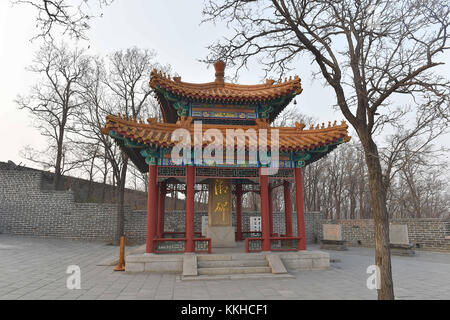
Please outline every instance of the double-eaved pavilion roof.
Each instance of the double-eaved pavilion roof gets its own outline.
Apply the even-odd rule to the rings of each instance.
[[[270,124],[292,99],[302,91],[300,80],[297,76],[278,83],[272,80],[266,80],[266,84],[250,85],[231,84],[224,81],[224,71],[225,65],[221,60],[214,64],[216,78],[214,82],[199,84],[182,82],[180,77],[171,78],[155,71],[151,73],[150,85],[154,90],[161,107],[163,121],[159,122],[154,118],[148,119],[148,123],[123,116],[108,115],[102,132],[112,137],[138,168],[143,172],[148,172],[148,161],[147,156],[150,152],[154,157],[164,159],[161,151],[170,149],[178,144],[180,140],[172,140],[173,131],[184,128],[191,138],[191,147],[194,147],[194,131],[196,119],[202,120],[202,134],[211,129],[219,130],[226,139],[228,129],[240,129],[250,134],[244,138],[239,138],[235,145],[236,149],[240,139],[244,139],[245,150],[253,150],[257,146],[266,145],[270,151],[272,134],[278,133],[278,148],[282,153],[290,155],[291,166],[304,166],[321,158],[331,151],[339,144],[349,141],[348,127],[344,121],[340,124],[317,125],[306,129],[304,124],[296,123],[295,127],[271,127]],[[215,123],[206,121],[212,111],[213,114],[226,115],[230,114],[235,118],[231,121],[224,118]],[[202,148],[206,147],[209,143],[202,140]],[[264,140],[264,132],[267,132],[267,144]],[[195,117],[193,112],[196,107]]]
[[[213,125],[203,124],[202,129],[203,133],[209,129],[216,129],[220,130],[225,138],[227,129],[255,129],[256,137],[257,141],[253,141],[252,138],[245,138],[245,146],[247,150],[252,146],[258,145],[259,135],[259,129],[267,129],[267,146],[270,151],[270,145],[272,130],[278,130],[279,138],[279,150],[285,152],[317,152],[317,155],[308,159],[307,164],[320,158],[333,149],[339,144],[350,140],[347,130],[348,126],[344,121],[340,124],[331,124],[313,127],[306,129],[304,124],[296,123],[296,127],[269,127],[267,123],[258,121],[256,126],[218,125]],[[155,118],[148,119],[148,123],[144,123],[140,121],[126,119],[119,115],[118,116],[108,115],[105,127],[103,129],[103,133],[111,136],[119,142],[122,148],[131,158],[136,165],[143,171],[147,171],[147,166],[144,160],[140,161],[139,146],[147,146],[153,148],[163,147],[164,148],[170,148],[176,145],[180,140],[172,141],[172,133],[177,129],[183,128],[189,131],[191,137],[191,141],[194,142],[194,124],[191,117],[182,120],[175,123],[167,123],[157,122]],[[207,146],[208,142],[203,142],[203,147]],[[264,144],[264,140],[259,142]]]

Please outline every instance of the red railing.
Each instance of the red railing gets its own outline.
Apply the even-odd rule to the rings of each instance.
[[[194,244],[195,252],[200,252],[198,253],[206,252],[210,254],[211,252],[211,239],[209,238],[194,238]],[[201,248],[201,246],[197,247],[197,243],[201,242],[205,242],[206,240],[207,244],[207,249]]]
[[[249,238],[255,238],[263,236],[261,231],[242,231],[241,234],[243,235],[243,239],[247,238],[244,236],[247,235],[253,235]],[[271,237],[277,237],[279,236],[278,233],[275,233],[271,234]],[[237,232],[234,233],[237,234]]]
[[[185,253],[185,248],[186,238],[154,238],[155,246],[155,253],[163,253],[167,254],[176,253]],[[206,253],[211,253],[211,238],[193,238],[194,244],[195,252],[203,253],[208,252]],[[166,243],[177,242],[183,244],[176,246],[178,245],[167,244],[161,247],[161,243],[163,244]],[[196,243],[200,243],[202,242],[207,242],[207,246],[196,245]]]
[[[245,251],[249,253],[250,252],[258,252],[262,251],[262,238],[246,238],[245,241]],[[249,244],[252,242],[259,242],[259,246],[255,248]]]
[[[251,237],[256,237],[261,236],[262,232],[260,231],[242,231],[241,234],[242,234],[242,238],[244,239],[250,236]],[[237,232],[236,233],[237,235]]]
[[[156,238],[154,239],[155,247],[155,253],[184,253],[185,249],[185,244],[186,238]],[[168,245],[168,243],[165,247],[164,244],[161,248],[161,243],[163,243],[168,242],[166,243],[174,242],[179,242],[183,244],[180,246]]]
[[[271,246],[271,251],[298,251],[298,245],[299,241],[303,238],[299,237],[272,237],[270,238]]]
[[[180,239],[185,237],[185,232],[183,231],[180,232],[165,232],[162,234],[162,238],[165,238],[165,236],[168,236],[168,238],[177,238],[178,235]],[[202,237],[202,233],[200,232],[194,232],[194,236],[198,236],[196,237],[200,238]]]
[[[298,243],[301,239],[301,237],[276,237],[272,236],[274,237],[270,237],[270,244],[271,246],[270,251],[298,251]],[[245,252],[262,252],[262,245],[263,237],[257,238],[245,238]],[[256,243],[259,242],[259,245],[252,245],[252,243]]]

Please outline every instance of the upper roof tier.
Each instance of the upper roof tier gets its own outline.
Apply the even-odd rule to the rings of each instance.
[[[267,114],[268,120],[273,121],[276,117],[289,103],[292,99],[302,91],[300,78],[298,76],[287,78],[282,82],[276,82],[273,80],[267,79],[265,84],[249,85],[245,85],[228,83],[224,81],[225,65],[224,61],[218,61],[214,64],[216,77],[214,82],[198,84],[190,83],[181,81],[181,77],[171,77],[154,70],[151,72],[150,86],[156,91],[165,122],[175,123],[179,116],[189,116],[189,114],[180,114],[179,109],[174,105],[177,101],[198,102],[227,105],[256,105],[262,108],[272,108]]]

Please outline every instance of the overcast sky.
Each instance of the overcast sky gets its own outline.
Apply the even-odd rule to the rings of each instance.
[[[197,61],[207,55],[207,46],[229,31],[224,27],[208,24],[200,25],[203,1],[169,0],[117,0],[105,10],[103,18],[95,20],[89,33],[90,42],[80,42],[78,46],[85,47],[90,46],[89,53],[107,54],[117,50],[134,46],[156,50],[160,64],[170,64],[175,72],[181,76],[183,81],[194,82],[208,82],[214,79],[213,68]],[[39,46],[39,42],[30,43],[30,39],[36,34],[35,23],[35,11],[25,6],[11,6],[10,0],[0,0],[0,135],[2,139],[2,145],[0,149],[0,162],[8,160],[34,166],[19,156],[19,151],[27,144],[39,149],[45,149],[45,142],[36,129],[32,128],[29,115],[26,111],[18,110],[14,100],[18,94],[26,94],[34,80],[26,68],[31,64],[34,53]],[[333,111],[332,106],[336,101],[331,89],[323,87],[319,81],[311,82],[309,62],[300,62],[296,70],[292,72],[292,76],[299,75],[302,80],[303,92],[297,99],[297,106],[304,114],[315,117],[319,122],[340,121],[345,118],[339,112]],[[250,68],[240,74],[239,83],[252,84],[263,82],[262,68],[255,63]],[[450,147],[448,135],[441,143]],[[446,67],[450,74],[450,68]]]

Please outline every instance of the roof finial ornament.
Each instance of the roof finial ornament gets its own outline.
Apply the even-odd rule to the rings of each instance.
[[[214,63],[215,73],[215,82],[219,84],[224,84],[224,77],[225,63],[223,60],[219,60]]]

